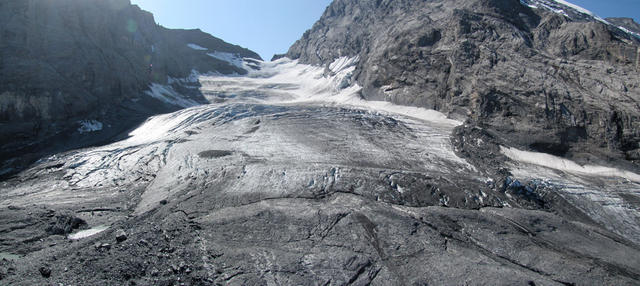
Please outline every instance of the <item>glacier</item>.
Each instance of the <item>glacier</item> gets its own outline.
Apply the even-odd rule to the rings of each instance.
[[[511,173],[502,189],[498,185],[503,182],[458,155],[450,136],[462,123],[434,110],[396,105],[387,102],[362,100],[359,84],[348,82],[359,59],[342,57],[325,67],[310,66],[285,58],[272,62],[240,63],[248,72],[246,76],[201,75],[171,80],[195,82],[209,104],[188,101],[166,87],[154,85],[149,95],[187,108],[172,113],[151,117],[118,142],[54,155],[16,177],[0,184],[0,206],[9,209],[43,209],[43,215],[69,210],[87,225],[73,232],[56,253],[81,253],[103,259],[133,259],[130,253],[158,252],[148,259],[159,265],[176,253],[211,281],[248,281],[258,274],[270,281],[287,281],[295,284],[330,279],[346,283],[373,259],[386,261],[376,275],[398,281],[414,272],[412,265],[421,265],[439,273],[439,280],[465,275],[499,278],[506,283],[529,279],[557,286],[565,275],[584,282],[607,273],[602,266],[631,271],[640,267],[634,246],[629,241],[640,243],[640,211],[626,204],[627,198],[640,196],[639,176],[632,172],[600,166],[581,166],[558,157],[503,146],[499,151],[506,159],[503,166]],[[116,229],[126,229],[130,239],[109,249],[102,247]],[[63,260],[73,255],[55,254]],[[555,212],[556,205],[567,213]],[[594,269],[584,276],[583,269]],[[269,269],[288,269],[279,273]]]

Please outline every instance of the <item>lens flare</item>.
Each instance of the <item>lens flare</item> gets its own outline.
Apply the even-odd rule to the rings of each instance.
[[[138,27],[137,23],[133,20],[129,19],[127,22],[126,26],[126,30],[131,33],[135,33],[137,31]]]

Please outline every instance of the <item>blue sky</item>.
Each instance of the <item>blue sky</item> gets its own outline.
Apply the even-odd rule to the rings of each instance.
[[[142,9],[152,12],[155,16],[156,22],[168,28],[198,28],[228,42],[248,48],[258,53],[266,60],[270,60],[274,53],[285,53],[292,44],[308,29],[318,20],[332,0],[180,0],[131,0],[133,4],[138,4]],[[640,0],[567,0],[592,11],[602,17],[622,16],[631,17],[640,23]]]
[[[319,19],[332,0],[179,0],[131,0],[131,2],[154,14],[156,22],[168,28],[198,28],[230,43],[240,45],[256,52],[266,60],[270,60],[274,53],[285,53],[296,40]]]
[[[634,18],[636,22],[640,22],[640,0],[565,0],[567,1],[587,9],[593,12],[603,18],[610,17],[627,17]]]

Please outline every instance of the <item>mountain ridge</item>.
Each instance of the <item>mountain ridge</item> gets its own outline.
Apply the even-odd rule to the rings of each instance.
[[[246,74],[246,70],[197,50],[190,49],[187,44],[196,43],[215,51],[237,54],[241,57],[261,59],[258,54],[241,47],[232,45],[199,30],[173,30],[157,25],[152,14],[125,0],[110,0],[94,2],[79,0],[45,1],[6,0],[0,3],[0,123],[0,143],[4,147],[0,152],[0,175],[14,173],[43,155],[110,141],[115,136],[140,123],[150,115],[172,111],[182,107],[144,95],[152,83],[168,85],[171,78],[188,78],[194,70],[203,73],[213,72]],[[193,102],[206,102],[197,89],[181,87],[176,83],[168,96],[184,97]],[[76,131],[87,120],[101,123],[102,130],[81,134]]]
[[[630,31],[640,35],[640,24],[635,21],[635,19],[626,17],[611,17],[604,19],[607,21],[611,23],[627,29]]]

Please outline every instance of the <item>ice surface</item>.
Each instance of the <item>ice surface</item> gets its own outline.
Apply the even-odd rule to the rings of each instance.
[[[165,139],[169,139],[172,133],[176,133],[179,128],[187,128],[190,123],[194,123],[193,118],[199,115],[202,110],[206,110],[208,106],[197,106],[190,109],[181,110],[174,113],[156,116],[150,118],[144,123],[129,134],[130,138],[120,143],[127,145],[135,145],[152,142]],[[182,135],[179,132],[178,135]]]
[[[226,191],[239,193],[260,190],[267,192],[286,193],[298,191],[298,186],[308,186],[311,177],[316,184],[329,184],[340,180],[340,176],[355,168],[371,170],[367,176],[378,176],[381,169],[438,174],[460,173],[468,176],[476,172],[475,168],[455,154],[449,138],[451,132],[460,122],[448,119],[443,114],[422,108],[398,106],[385,102],[368,102],[359,98],[360,87],[354,84],[344,84],[354,69],[358,59],[340,59],[330,66],[334,69],[328,74],[324,74],[324,68],[298,64],[296,60],[283,59],[276,62],[260,63],[260,70],[251,71],[247,76],[224,76],[216,75],[200,76],[201,91],[213,104],[195,106],[172,113],[153,117],[131,132],[126,140],[70,154],[64,160],[63,174],[60,179],[12,188],[3,195],[8,196],[22,194],[20,198],[12,200],[12,204],[29,203],[34,200],[57,204],[100,200],[102,196],[116,196],[120,187],[141,184],[145,191],[136,213],[141,213],[158,206],[159,201],[188,187],[191,178],[203,178],[219,173],[222,165],[230,171],[240,168],[242,175]],[[182,103],[180,99],[169,86],[153,84],[150,95],[170,103]],[[231,154],[221,158],[204,158],[197,155],[208,150],[222,150]],[[400,186],[399,191],[408,192],[408,186]],[[331,177],[323,175],[328,170],[333,170]],[[96,189],[103,190],[96,196]],[[188,101],[184,105],[197,104]]]
[[[200,46],[196,44],[190,43],[186,45],[188,46],[188,47],[195,50],[203,51],[207,51],[209,49]]]
[[[103,129],[103,123],[99,121],[95,120],[83,120],[78,122],[80,126],[77,130],[78,132],[82,134],[87,133],[99,131]]]
[[[357,63],[357,58],[339,58],[329,65],[331,75],[325,75],[322,67],[299,64],[297,60],[284,58],[276,61],[263,63],[260,70],[251,70],[247,77],[201,77],[203,86],[202,90],[205,95],[210,91],[214,82],[216,87],[224,84],[226,90],[234,91],[234,94],[257,93],[269,95],[265,99],[256,101],[273,104],[321,104],[357,108],[374,112],[381,112],[389,114],[398,114],[447,126],[454,127],[463,123],[459,121],[450,119],[438,111],[422,108],[396,105],[385,101],[368,101],[361,98],[360,94],[361,88],[356,84],[348,85],[344,83],[351,77]]]
[[[617,28],[618,28],[624,32],[629,34],[637,38],[640,38],[640,34],[633,32],[624,27],[620,26],[617,26]]]
[[[224,52],[222,52],[216,51],[212,53],[208,53],[206,54],[212,57],[229,63],[230,64],[240,68],[243,68],[244,63],[242,57],[238,56],[240,55]]]
[[[513,148],[509,148],[501,147],[502,153],[513,160],[545,167],[553,169],[576,174],[589,175],[608,177],[620,177],[637,182],[640,182],[640,175],[631,172],[618,169],[600,166],[588,165],[582,166],[570,160],[548,154],[535,152],[524,151]]]
[[[608,167],[588,165],[582,166],[570,160],[547,154],[534,152],[523,151],[513,148],[501,147],[502,153],[518,163],[506,163],[511,173],[520,180],[538,180],[542,184],[552,188],[561,196],[577,208],[581,210],[594,220],[601,223],[607,228],[636,242],[640,242],[640,223],[640,209],[630,208],[624,197],[640,197],[640,175],[627,171]]]
[[[189,107],[199,105],[199,103],[193,100],[184,97],[179,93],[174,90],[170,85],[164,85],[157,83],[152,83],[150,86],[148,91],[145,91],[146,94],[152,97],[167,103],[173,105],[181,107]]]

